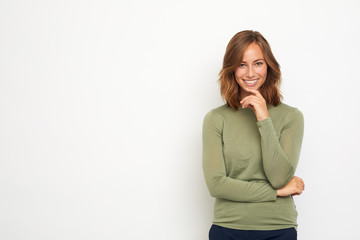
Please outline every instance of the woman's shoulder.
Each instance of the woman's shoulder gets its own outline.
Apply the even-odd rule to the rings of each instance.
[[[297,108],[299,107],[291,106],[290,105],[283,103],[278,104],[280,105],[274,106],[272,105],[271,107],[272,109],[277,111],[286,113],[295,112],[302,112]]]
[[[301,111],[298,107],[292,106],[284,103],[280,103],[280,104],[276,106],[272,106],[270,111],[275,115],[280,116],[278,117],[282,118],[284,117],[288,119],[291,118],[303,118],[303,115]]]
[[[230,113],[234,111],[231,107],[226,104],[223,104],[223,105],[213,108],[205,114],[207,115],[205,116],[211,115],[215,117],[220,117]]]
[[[212,122],[213,124],[222,125],[223,125],[225,119],[228,114],[232,111],[233,111],[231,107],[230,108],[227,104],[223,104],[223,105],[213,108],[205,114],[204,121],[205,122]]]

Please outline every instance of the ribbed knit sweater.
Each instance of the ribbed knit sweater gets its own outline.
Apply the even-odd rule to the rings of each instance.
[[[277,197],[277,189],[284,187],[294,175],[299,159],[303,136],[304,126],[303,114],[296,108],[282,103],[277,106],[268,105],[268,110],[270,117],[259,122],[251,108],[235,110],[225,104],[208,112],[203,120],[203,150],[202,161],[205,180],[211,196],[216,198],[214,208],[214,224],[229,228],[247,230],[273,230],[293,227],[297,228],[297,212],[292,196],[284,197]]]

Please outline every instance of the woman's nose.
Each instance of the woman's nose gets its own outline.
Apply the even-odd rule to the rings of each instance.
[[[250,66],[248,69],[247,73],[247,77],[250,78],[254,77],[254,71],[252,67]]]

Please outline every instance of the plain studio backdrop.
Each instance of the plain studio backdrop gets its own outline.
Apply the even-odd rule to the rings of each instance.
[[[236,32],[249,29],[260,31],[268,40],[279,63],[283,74],[281,90],[284,96],[284,102],[301,110],[305,118],[305,133],[299,165],[296,174],[304,179],[306,188],[302,195],[294,198],[298,212],[298,235],[300,240],[315,239],[358,239],[359,190],[359,104],[360,6],[358,1],[106,1],[95,0],[37,1],[2,1],[0,8],[0,240],[95,239],[153,239],[206,240],[212,217],[213,201],[206,188],[201,165],[201,135],[203,118],[208,111],[223,104],[217,81],[227,43]]]

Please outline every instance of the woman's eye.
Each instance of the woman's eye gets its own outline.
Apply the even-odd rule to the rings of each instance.
[[[247,66],[244,64],[240,64],[240,68],[241,67]]]
[[[262,62],[257,62],[256,65],[260,65],[259,66],[263,64]]]

